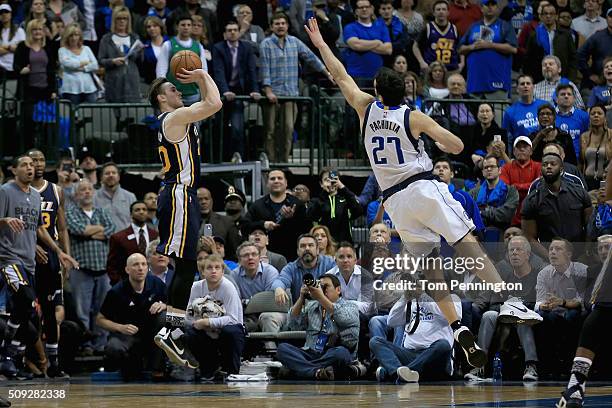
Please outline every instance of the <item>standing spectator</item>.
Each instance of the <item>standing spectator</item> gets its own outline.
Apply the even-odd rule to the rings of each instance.
[[[395,71],[401,74],[406,74],[407,72],[407,61],[405,56],[400,54],[394,56],[393,61],[391,68]]]
[[[222,239],[228,255],[227,259],[236,260],[236,250],[241,240],[237,229],[232,221],[229,217],[219,214],[213,211],[213,200],[210,191],[203,187],[197,189],[197,195],[200,206],[201,221],[201,225],[199,233],[200,236],[204,235],[206,224],[211,224],[212,228],[212,235]]]
[[[145,20],[150,16],[159,18],[163,23],[165,27],[165,22],[170,12],[169,8],[166,6],[168,1],[164,0],[148,0],[147,2],[150,6],[146,14]]]
[[[534,18],[533,13],[533,1],[521,0],[516,0],[508,2],[501,12],[500,18],[511,23],[518,37],[521,31],[521,28],[527,23]]]
[[[482,19],[483,15],[481,8],[468,0],[452,0],[449,9],[449,21],[457,26],[459,37],[463,37],[468,30],[472,25],[474,23]]]
[[[17,93],[23,102],[22,125],[22,131],[21,135],[24,142],[24,149],[33,148],[35,143],[43,143],[41,129],[37,128],[34,117],[35,105],[40,104],[48,104],[56,97],[57,87],[56,73],[57,61],[57,53],[47,41],[43,31],[44,25],[38,20],[31,20],[26,27],[26,39],[17,45],[13,66],[15,73],[19,75]]]
[[[607,111],[612,112],[612,96],[611,98],[612,90],[612,55],[604,59],[603,66],[603,77],[604,81],[603,85],[595,86],[592,90],[589,100],[589,108],[599,103],[604,105]],[[612,121],[608,122],[612,123]]]
[[[86,27],[86,23],[85,18],[79,8],[75,3],[70,0],[49,0],[47,7],[52,14],[60,17],[66,27],[72,24],[76,24],[80,26],[81,30],[84,30]]]
[[[528,75],[520,75],[517,79],[517,88],[519,99],[505,110],[503,118],[502,127],[508,131],[508,145],[512,146],[515,138],[521,135],[528,135],[537,129],[539,125],[537,118],[537,112],[539,107],[547,102],[543,100],[534,98],[534,83],[532,77]]]
[[[401,22],[405,25],[409,36],[415,41],[419,35],[423,30],[425,25],[423,16],[413,9],[418,5],[418,0],[400,0],[400,7],[395,11],[395,15],[400,18]],[[359,6],[357,4],[355,9],[359,10]],[[357,13],[359,19],[359,12],[358,14]]]
[[[245,152],[244,115],[244,102],[235,100],[236,96],[248,95],[257,102],[261,97],[258,91],[256,58],[254,48],[246,42],[239,39],[239,25],[234,22],[229,22],[225,27],[224,33],[225,41],[217,43],[213,47],[214,71],[214,78],[220,93],[225,98],[224,111],[224,129],[230,134],[223,137],[227,141],[224,145],[224,160],[228,160],[233,150],[244,156]]]
[[[102,165],[101,176],[101,188],[95,192],[94,201],[94,206],[105,209],[112,219],[115,228],[120,229],[127,228],[131,222],[130,208],[132,203],[136,202],[136,198],[134,194],[124,189],[120,185],[120,174],[118,166],[115,163],[109,162]]]
[[[522,218],[522,228],[530,242],[534,251],[542,256],[546,256],[547,252],[542,243],[551,242],[555,236],[576,242],[585,242],[585,228],[592,212],[592,206],[590,197],[584,188],[567,182],[560,177],[563,169],[562,159],[558,154],[548,153],[542,160],[542,174],[544,182],[542,187],[531,191],[523,204],[521,212]]]
[[[549,153],[559,154],[563,162],[563,170],[562,179],[569,183],[573,183],[585,189],[587,185],[586,181],[576,165],[565,161],[565,153],[563,147],[558,143],[554,141],[546,144],[543,150],[543,156]],[[538,177],[530,186],[528,195],[533,189],[539,188],[542,181],[542,177]]]
[[[328,227],[324,225],[314,225],[308,233],[315,237],[317,241],[319,255],[325,255],[333,257],[335,256],[337,247],[337,243],[332,236],[330,232]]]
[[[13,67],[15,52],[19,43],[25,40],[26,36],[24,30],[12,22],[12,9],[10,5],[6,4],[1,4],[0,9],[1,37],[0,38],[0,74],[3,75],[2,80],[16,78]]]
[[[607,10],[606,14],[607,28],[594,33],[578,51],[578,68],[583,76],[583,87],[590,87],[601,84],[601,81],[597,74],[602,72],[603,64],[604,59],[612,55],[612,7]]]
[[[569,85],[559,84],[556,90],[557,97],[556,118],[555,124],[558,128],[567,133],[571,136],[576,154],[580,156],[580,135],[589,128],[589,116],[587,112],[581,109],[574,108],[575,102],[575,96],[573,88]]]
[[[246,240],[248,233],[247,231],[249,223],[244,213],[244,209],[246,202],[246,197],[242,191],[230,185],[224,200],[224,207],[226,215],[230,218],[236,227],[241,240]]]
[[[573,19],[570,27],[578,32],[587,39],[596,32],[601,30],[605,30],[607,27],[606,19],[601,16],[600,3],[598,0],[584,0],[584,7],[585,13]]]
[[[414,39],[409,36],[407,29],[398,16],[394,15],[393,0],[382,0],[379,5],[379,11],[380,17],[374,22],[377,24],[387,29],[389,33],[389,37],[392,48],[392,56],[383,55],[383,61],[385,66],[391,66],[394,56],[402,55],[403,56],[407,54],[408,48],[411,41],[414,45]]]
[[[571,35],[575,45],[576,49],[582,46],[586,40],[584,36],[575,30],[571,27],[573,16],[571,12],[567,9],[559,10],[558,22],[558,26],[569,31]]]
[[[157,210],[157,201],[158,195],[154,192],[149,192],[144,195],[143,200],[147,208],[147,223],[148,227],[157,231],[158,221],[156,212]]]
[[[527,195],[530,186],[533,181],[540,177],[541,171],[541,162],[533,161],[531,158],[533,152],[531,139],[526,136],[519,136],[514,141],[513,148],[513,152],[515,159],[505,164],[501,169],[500,178],[506,185],[513,186],[518,190],[519,196],[518,210],[514,216],[511,225],[516,226],[521,224],[521,216],[520,211],[524,200]]]
[[[64,31],[61,42],[62,46],[59,50],[59,60],[60,68],[63,72],[62,81],[62,85],[60,91],[62,98],[70,100],[73,105],[78,105],[81,103],[92,103],[96,101],[98,91],[93,76],[98,69],[98,63],[93,53],[89,47],[83,45],[83,36],[79,25],[70,25]]]
[[[264,30],[258,25],[252,23],[253,19],[253,11],[247,4],[243,4],[238,7],[236,19],[239,26],[239,35],[241,40],[246,41],[252,46],[256,56],[259,56],[259,48],[262,41],[264,40],[265,36]]]
[[[560,60],[563,67],[565,75],[572,81],[576,80],[577,72],[577,61],[575,44],[569,30],[562,29],[557,26],[557,6],[550,4],[543,7],[541,17],[542,22],[537,26],[535,30],[530,36],[527,46],[527,52],[528,58],[524,63],[524,72],[531,75],[537,83],[542,79],[539,67],[539,62],[545,56],[554,55]]]
[[[129,10],[125,7],[118,7],[113,10],[111,28],[110,32],[104,35],[100,41],[98,56],[99,63],[105,70],[105,101],[113,103],[141,102],[140,90],[140,77],[137,64],[140,53],[135,51],[128,57],[128,52],[138,39],[137,35],[132,32],[131,15]]]
[[[176,25],[175,29],[176,35],[163,43],[160,53],[157,59],[156,72],[156,77],[165,77],[181,92],[184,105],[188,106],[200,100],[200,93],[198,87],[195,83],[186,83],[179,82],[170,68],[170,62],[172,58],[177,52],[186,50],[191,51],[200,56],[202,63],[202,69],[208,71],[205,52],[205,48],[197,41],[192,39],[191,35],[192,29],[192,18],[190,14],[180,14],[171,20],[168,19],[167,28],[169,28],[170,21],[174,21]]]
[[[144,21],[144,27],[146,32],[142,62],[140,64],[140,72],[143,79],[147,84],[151,84],[156,77],[156,65],[164,43],[167,39],[166,32],[166,28],[162,20],[156,16],[147,16]]]
[[[485,0],[482,5],[483,20],[472,25],[461,40],[461,45],[459,52],[467,56],[468,83],[467,88],[468,93],[475,94],[488,99],[507,99],[511,88],[512,55],[517,53],[517,44],[515,31],[510,24],[498,18],[498,7],[497,0]]]
[[[136,201],[130,205],[130,210],[132,221],[131,225],[125,229],[117,232],[110,237],[106,270],[112,286],[126,277],[126,263],[128,258],[136,252],[146,256],[146,250],[151,241],[158,238],[158,233],[146,226],[147,214],[146,204],[141,201]]]
[[[164,378],[162,352],[153,342],[154,335],[162,328],[165,322],[166,298],[166,286],[161,280],[154,276],[148,274],[147,260],[143,254],[135,253],[127,258],[125,269],[128,279],[120,282],[107,292],[96,319],[96,325],[110,332],[108,343],[105,350],[106,359],[111,367],[120,368],[121,373],[124,380],[138,378],[142,373],[143,368],[151,369],[154,380]]]
[[[456,26],[449,22],[449,3],[445,0],[436,0],[433,5],[434,21],[428,23],[420,34],[418,41],[413,44],[412,50],[421,67],[421,71],[426,71],[433,61],[437,61],[445,65],[447,71],[456,71],[461,72],[465,64],[465,56],[458,53],[459,41],[461,38]]]
[[[261,261],[274,267],[277,271],[281,271],[287,263],[286,259],[283,255],[267,250],[268,242],[268,231],[264,228],[263,223],[254,223],[250,228],[248,235],[248,241],[254,243],[259,250],[260,258]]]
[[[579,109],[584,109],[584,103],[578,89],[574,83],[568,79],[561,76],[562,68],[559,58],[553,55],[543,57],[541,64],[543,80],[537,83],[534,88],[534,94],[535,98],[544,100],[550,104],[555,105],[556,103],[556,87],[560,84],[569,84],[574,90],[576,97],[575,107]]]
[[[269,234],[269,248],[273,251],[285,256],[287,260],[295,260],[295,242],[301,234],[308,231],[312,224],[308,218],[304,204],[293,196],[287,194],[287,181],[285,173],[281,170],[273,170],[268,173],[267,187],[269,194],[259,199],[249,206],[246,218],[251,222],[263,222],[265,228]]]
[[[94,190],[92,184],[87,180],[80,180],[75,189],[75,195],[76,205],[66,212],[66,220],[70,235],[71,253],[79,263],[81,269],[73,269],[70,274],[70,281],[78,318],[87,330],[91,330],[94,335],[93,339],[85,343],[84,353],[91,354],[94,350],[101,353],[106,342],[106,333],[95,324],[95,319],[100,309],[105,296],[110,288],[109,276],[106,272],[106,262],[108,254],[108,241],[115,230],[115,226],[111,218],[104,209],[94,205],[93,194]]]
[[[534,160],[541,160],[543,155],[543,150],[546,144],[552,142],[556,142],[562,146],[566,155],[568,163],[577,164],[577,157],[574,146],[574,143],[570,135],[555,126],[556,118],[556,111],[551,105],[545,104],[538,107],[538,116],[539,128],[528,136],[532,140],[533,148],[533,156]]]
[[[278,96],[295,97],[299,95],[298,82],[299,61],[303,60],[309,63],[318,71],[322,72],[331,80],[331,76],[323,64],[307,46],[297,38],[288,34],[289,19],[284,13],[276,13],[272,18],[271,30],[273,34],[262,42],[260,48],[260,63],[262,86],[269,103],[264,105],[265,149],[271,162],[288,162],[293,138],[294,126],[298,111],[296,102],[290,101],[279,101]]]
[[[612,132],[606,123],[605,116],[605,107],[601,105],[595,105],[589,109],[589,128],[580,137],[581,146],[579,160],[580,171],[584,174],[587,184],[587,188],[589,191],[600,188],[599,181],[605,179],[606,171],[612,158]]]
[[[212,41],[212,36],[218,33],[217,19],[215,13],[213,13],[208,9],[201,7],[199,0],[185,0],[182,4],[175,8],[168,17],[165,22],[169,35],[172,36],[177,35],[180,30],[180,22],[184,17],[189,16],[197,15],[201,16],[205,24],[205,32],[210,35]]]
[[[351,222],[362,215],[363,211],[355,194],[346,187],[339,178],[338,170],[328,168],[323,168],[319,175],[322,191],[318,200],[313,200],[308,210],[309,216],[314,222],[327,226],[336,242],[347,241],[352,242]]]

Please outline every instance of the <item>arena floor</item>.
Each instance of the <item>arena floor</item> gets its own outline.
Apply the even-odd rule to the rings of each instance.
[[[554,407],[563,384],[551,383],[524,384],[519,382],[505,383],[501,386],[485,385],[469,385],[465,383],[384,385],[370,382],[348,383],[327,383],[287,382],[263,384],[255,383],[209,384],[169,383],[154,384],[148,383],[133,383],[127,384],[90,382],[86,380],[72,379],[70,383],[64,382],[5,382],[0,387],[2,395],[6,397],[10,390],[17,390],[20,394],[35,397],[35,390],[48,390],[60,393],[65,390],[65,398],[30,398],[12,399],[13,407],[80,407],[112,408],[153,407],[233,407],[248,408],[275,407],[284,408],[341,406],[362,407],[378,406],[387,407],[518,407]],[[612,407],[612,384],[589,384],[586,407]]]

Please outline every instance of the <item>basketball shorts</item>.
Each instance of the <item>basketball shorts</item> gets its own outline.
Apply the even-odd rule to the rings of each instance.
[[[444,237],[448,243],[452,245],[459,241],[476,227],[459,202],[453,198],[446,184],[436,180],[417,180],[409,185],[404,189],[392,195],[385,201],[384,206],[401,238],[407,250],[416,256],[427,255],[435,248],[440,245],[440,236]]]
[[[33,279],[32,274],[26,268],[22,263],[16,263],[14,264],[10,264],[3,266],[0,270],[2,277],[10,291],[14,293],[18,291],[20,285],[27,286],[31,286]]]
[[[35,291],[40,303],[45,302],[49,302],[56,306],[60,306],[64,304],[63,299],[63,283],[60,263],[56,253],[52,251],[47,251],[48,263],[44,264],[36,264],[35,273]]]
[[[191,260],[196,260],[200,225],[201,220],[199,204],[197,197],[196,190],[181,184],[164,185],[160,191],[158,199],[157,215],[159,222],[158,228],[160,243],[157,247],[157,252],[169,256]]]

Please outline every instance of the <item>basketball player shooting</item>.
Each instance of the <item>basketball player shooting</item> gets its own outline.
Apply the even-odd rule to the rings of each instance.
[[[213,115],[222,108],[222,103],[218,89],[212,78],[203,69],[187,70],[182,68],[176,72],[176,79],[184,84],[196,83],[202,99],[188,107],[184,106],[181,93],[174,85],[165,78],[158,78],[152,83],[149,94],[149,101],[154,108],[159,111],[160,129],[158,135],[158,150],[163,168],[164,180],[159,194],[157,212],[160,243],[157,248],[157,252],[174,258],[176,266],[175,273],[168,290],[168,306],[182,310],[186,308],[197,267],[196,262],[200,213],[196,190],[200,185],[200,138],[197,123]],[[156,336],[156,343],[166,342],[181,349],[180,340],[180,333],[176,330],[171,333],[168,327],[164,327]]]
[[[364,143],[375,177],[383,192],[384,206],[396,228],[405,246],[413,256],[439,257],[440,235],[456,248],[457,256],[469,259],[482,259],[483,268],[476,268],[477,276],[489,283],[500,285],[503,281],[471,232],[475,226],[461,206],[451,195],[447,186],[436,179],[432,172],[433,164],[424,149],[424,143],[420,135],[424,133],[431,137],[442,151],[458,155],[463,149],[463,143],[459,138],[419,111],[412,112],[407,106],[400,106],[404,91],[404,82],[401,76],[388,68],[382,68],[376,75],[374,86],[377,98],[360,90],[322,38],[316,19],[310,18],[305,28],[314,46],[318,48],[325,64],[350,105],[357,111],[364,139]],[[476,345],[474,336],[467,327],[461,325],[448,291],[439,291],[433,296],[454,331],[454,338],[461,346],[470,365],[481,368],[486,362],[487,358],[484,352]],[[509,293],[502,293],[506,302],[501,306],[499,318],[501,322],[534,324],[543,320],[538,314],[525,307],[518,298],[509,298]],[[444,281],[442,270],[430,269],[425,271],[428,278],[440,282]]]

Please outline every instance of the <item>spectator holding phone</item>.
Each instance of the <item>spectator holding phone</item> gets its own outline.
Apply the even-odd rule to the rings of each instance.
[[[308,210],[312,220],[328,227],[333,237],[336,242],[347,241],[352,243],[351,222],[362,214],[363,210],[355,194],[351,191],[340,181],[337,169],[325,168],[319,173],[320,183],[322,190],[318,200],[312,200],[312,204]]]

